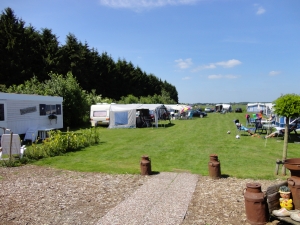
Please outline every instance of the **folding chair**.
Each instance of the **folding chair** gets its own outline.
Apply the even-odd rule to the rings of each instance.
[[[297,130],[298,128],[299,118],[295,120],[289,125],[291,125],[289,129],[289,134],[294,131],[295,134],[298,135]]]
[[[189,111],[187,117],[187,119],[193,119],[193,111]]]
[[[248,132],[246,133],[249,134],[248,130],[254,130],[251,128],[246,128],[240,124],[238,119],[234,120],[234,122],[236,126],[237,130],[237,134],[241,134],[242,130],[244,132]]]
[[[278,140],[280,136],[281,137],[284,138],[284,131],[283,133],[281,128],[280,130],[275,131],[278,133],[277,134],[276,140]],[[290,138],[289,134],[288,137],[289,138]],[[277,131],[278,131],[279,132],[277,132]]]

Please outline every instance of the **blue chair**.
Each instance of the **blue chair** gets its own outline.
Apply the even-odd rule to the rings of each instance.
[[[234,121],[234,122],[236,126],[237,130],[237,134],[240,134],[242,132],[247,132],[249,135],[249,131],[252,132],[253,132],[255,128],[248,128],[241,125],[238,119],[237,119],[235,120]]]
[[[187,119],[193,119],[193,111],[189,111],[187,117]]]

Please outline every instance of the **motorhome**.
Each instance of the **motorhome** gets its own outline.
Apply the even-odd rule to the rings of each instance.
[[[95,105],[91,105],[90,110],[90,118],[91,126],[96,126],[103,125],[108,126],[110,121],[109,116],[109,115],[111,104],[105,103],[98,103]]]

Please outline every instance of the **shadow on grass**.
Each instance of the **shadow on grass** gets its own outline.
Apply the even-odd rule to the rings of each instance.
[[[221,174],[221,178],[227,178],[231,176],[227,174]]]

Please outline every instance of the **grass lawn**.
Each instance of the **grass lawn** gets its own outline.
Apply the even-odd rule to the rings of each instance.
[[[69,153],[63,156],[48,158],[35,162],[36,165],[44,165],[62,169],[93,172],[116,173],[125,173],[136,174],[140,173],[140,168],[139,164],[142,155],[149,155],[151,161],[152,171],[162,172],[163,171],[187,171],[198,174],[204,175],[208,175],[209,154],[217,154],[221,164],[221,173],[228,176],[242,178],[265,179],[286,179],[289,175],[285,177],[274,175],[275,166],[276,159],[282,159],[283,140],[274,138],[266,140],[262,138],[248,136],[245,131],[239,140],[235,138],[237,131],[233,120],[238,119],[245,124],[245,113],[229,113],[225,114],[213,113],[209,113],[206,118],[195,118],[191,120],[176,120],[170,125],[165,128],[161,127],[157,128],[117,129],[108,129],[104,127],[100,127],[101,131],[101,144],[89,147],[79,151]],[[300,140],[297,135],[291,134],[291,139],[288,146],[288,158],[299,158],[300,145],[293,143]],[[229,129],[232,134],[226,134]]]

